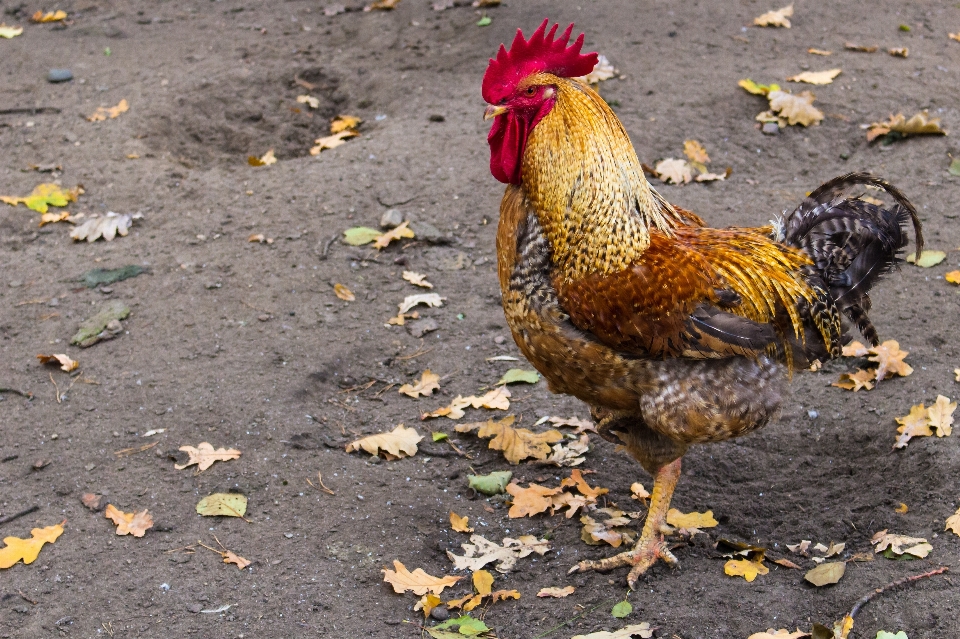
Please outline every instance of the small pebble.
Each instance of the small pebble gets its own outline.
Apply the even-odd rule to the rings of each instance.
[[[187,606],[187,611],[191,613],[197,614],[201,612],[203,606],[198,603],[194,603]]]
[[[449,612],[446,606],[437,606],[431,610],[430,615],[432,618],[438,621],[445,621],[450,618]]]
[[[51,69],[48,73],[47,80],[52,83],[58,83],[70,81],[74,77],[70,69]]]
[[[433,114],[428,117],[429,121],[434,122],[444,122],[446,117],[441,114]]]
[[[501,336],[497,336],[494,338],[494,342],[499,345],[505,343],[506,339],[505,337]]]
[[[400,225],[403,221],[403,213],[397,209],[390,209],[384,212],[380,220],[380,226],[383,228],[391,229]]]
[[[818,411],[814,410],[809,410],[808,412],[808,416],[810,420],[816,419],[820,416],[819,415]]]
[[[779,134],[780,130],[779,125],[773,122],[764,123],[761,130],[763,134],[770,135],[775,135]]]
[[[267,314],[260,314],[262,315],[258,315],[257,319],[262,322],[267,322],[270,318],[271,317]]]

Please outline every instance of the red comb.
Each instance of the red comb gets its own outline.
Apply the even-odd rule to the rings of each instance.
[[[572,45],[568,46],[574,25],[570,24],[560,37],[555,39],[559,24],[554,24],[550,31],[546,32],[549,20],[545,19],[527,41],[519,28],[509,51],[502,44],[495,59],[491,59],[483,79],[482,94],[485,101],[490,104],[496,104],[513,92],[517,84],[525,77],[533,73],[546,72],[562,77],[577,77],[589,74],[597,63],[597,53],[580,54],[585,39],[582,32]]]

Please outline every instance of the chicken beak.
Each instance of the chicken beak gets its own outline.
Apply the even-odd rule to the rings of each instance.
[[[483,120],[489,120],[495,117],[504,113],[508,110],[506,106],[492,105],[488,105],[484,113]]]

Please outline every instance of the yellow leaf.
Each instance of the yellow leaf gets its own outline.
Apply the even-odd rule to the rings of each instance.
[[[196,512],[203,516],[221,516],[238,517],[243,518],[246,512],[248,502],[247,497],[242,494],[236,493],[215,493],[205,497],[199,501],[196,507]]]
[[[111,520],[117,527],[116,534],[121,536],[130,534],[136,537],[143,537],[147,529],[153,527],[154,523],[151,517],[146,509],[140,512],[134,513],[126,513],[119,510],[111,504],[108,504],[105,510],[105,517]]]
[[[692,178],[691,166],[684,160],[670,158],[661,161],[654,167],[654,171],[659,179],[665,183],[670,184],[685,184],[690,182]]]
[[[632,499],[640,500],[644,500],[650,497],[650,493],[644,488],[642,484],[636,482],[630,485],[631,495]]]
[[[415,455],[418,449],[416,444],[424,438],[413,428],[407,428],[401,423],[392,432],[373,435],[354,441],[346,446],[346,452],[352,452],[362,449],[375,457],[379,452],[383,452],[388,459],[394,459]]]
[[[129,105],[126,99],[122,99],[115,107],[98,107],[96,111],[91,115],[87,117],[87,121],[95,122],[104,121],[109,118],[112,119],[119,117],[119,115],[129,110]]]
[[[433,609],[442,603],[442,600],[436,595],[432,593],[428,593],[423,595],[419,602],[414,606],[414,610],[423,610],[424,618],[428,618]]]
[[[768,96],[771,109],[787,120],[790,125],[800,124],[804,126],[816,125],[824,119],[824,114],[816,108],[812,106],[815,96],[808,91],[797,94],[792,94],[777,90],[769,92]]]
[[[953,39],[957,41],[960,41],[960,32],[956,33],[949,33],[948,35],[950,39]]]
[[[877,122],[870,124],[867,128],[867,138],[868,142],[872,141],[891,132],[899,133],[904,136],[927,134],[947,135],[941,127],[939,118],[929,118],[929,111],[925,110],[916,114],[907,120],[903,114],[891,115],[887,122]]]
[[[189,456],[189,460],[184,465],[175,465],[176,470],[183,469],[194,464],[198,464],[197,473],[204,471],[218,461],[227,461],[237,459],[242,455],[240,450],[220,448],[215,450],[209,442],[202,442],[196,448],[191,446],[181,446],[179,450],[187,452]]]
[[[24,564],[29,564],[36,560],[42,547],[46,543],[53,543],[63,532],[63,523],[57,525],[31,529],[31,539],[22,539],[14,537],[7,537],[3,539],[6,546],[0,550],[0,569],[9,568],[18,562],[22,560]]]
[[[461,516],[452,511],[450,513],[450,521],[452,529],[457,532],[469,533],[474,532],[474,528],[468,527],[469,517],[467,516]]]
[[[935,430],[935,434],[939,437],[949,436],[952,432],[953,414],[957,407],[957,402],[950,402],[949,398],[939,394],[936,401],[928,410],[929,420],[929,425]]]
[[[960,270],[955,270],[946,273],[944,277],[948,283],[960,285]]]
[[[337,297],[342,300],[347,301],[355,301],[355,295],[345,286],[338,283],[334,285],[334,292]]]
[[[407,395],[414,398],[431,395],[433,391],[439,389],[440,376],[427,369],[422,374],[420,378],[415,385],[407,384],[402,385],[399,389],[399,393]]]
[[[426,275],[411,271],[403,271],[402,278],[414,285],[425,288],[433,288],[433,284],[425,280]]]
[[[841,68],[832,69],[818,72],[807,71],[787,78],[787,81],[794,82],[799,82],[817,85],[826,85],[832,83],[833,79],[841,73]]]
[[[873,369],[863,370],[859,369],[854,373],[843,373],[837,382],[832,383],[831,386],[847,389],[855,392],[863,388],[869,391],[874,387],[873,382],[876,378],[877,369]]]
[[[946,520],[946,525],[945,530],[950,530],[960,537],[960,509],[958,509],[953,515]]]
[[[258,158],[255,156],[248,156],[248,164],[255,167],[260,166],[268,166],[277,162],[277,159],[274,154],[274,150],[270,149],[262,156]]]
[[[60,10],[45,13],[39,10],[32,15],[32,20],[37,23],[44,23],[62,21],[67,18],[67,12]]]
[[[378,249],[382,249],[388,246],[392,241],[404,238],[411,238],[415,237],[413,230],[409,229],[408,226],[409,222],[405,221],[402,224],[379,236],[375,239],[374,246]]]
[[[518,590],[499,590],[491,593],[490,596],[492,602],[495,602],[508,599],[508,598],[518,600],[521,596]]]
[[[537,594],[537,597],[546,598],[564,598],[575,592],[575,586],[567,586],[565,587],[545,587],[540,589]]]
[[[70,202],[76,201],[78,196],[85,191],[79,186],[72,190],[64,191],[59,185],[51,183],[44,183],[35,187],[32,193],[26,197],[6,196],[0,196],[1,201],[13,206],[23,203],[29,208],[42,214],[47,212],[48,206],[65,207]]]
[[[693,512],[685,514],[676,509],[672,508],[668,510],[666,521],[670,525],[679,528],[708,528],[717,526],[718,522],[714,518],[711,510],[706,511],[705,513]]]
[[[912,406],[909,415],[902,417],[897,417],[896,422],[901,425],[896,431],[902,434],[898,438],[894,446],[896,448],[901,448],[905,447],[911,438],[916,437],[934,435],[930,425],[929,414],[923,403],[918,405]]]
[[[333,149],[345,143],[345,140],[360,135],[355,131],[347,129],[332,135],[315,139],[315,145],[309,150],[310,154],[315,156],[325,149]]]
[[[384,582],[391,584],[397,594],[402,594],[409,591],[422,596],[428,592],[438,595],[447,587],[455,585],[462,577],[448,576],[441,578],[431,576],[420,568],[416,569],[411,573],[399,560],[394,560],[394,570],[382,569],[384,576]]]
[[[906,47],[898,47],[896,48],[890,48],[886,51],[892,56],[897,57],[907,58],[909,54],[909,49]]]
[[[783,8],[765,13],[755,18],[753,22],[754,26],[767,27],[774,27],[791,28],[791,24],[788,18],[793,15],[793,4]]]
[[[730,559],[724,566],[724,573],[730,576],[742,576],[747,582],[751,582],[759,575],[764,575],[769,573],[769,569],[761,563],[755,562],[745,559]]]
[[[563,440],[563,434],[556,430],[551,430],[541,433],[535,433],[527,429],[511,427],[515,419],[512,415],[499,421],[491,420],[476,423],[459,425],[455,428],[459,432],[469,432],[478,427],[478,436],[482,438],[492,438],[488,445],[491,450],[502,450],[508,463],[517,464],[524,459],[531,457],[541,460],[545,460],[551,451],[550,445]]]
[[[63,371],[68,372],[78,369],[79,363],[65,354],[54,354],[50,355],[38,354],[37,357],[41,364],[58,363]]]
[[[702,144],[695,140],[692,139],[684,141],[684,153],[691,163],[695,165],[697,164],[704,165],[710,163],[710,158]]]
[[[779,91],[780,89],[779,85],[775,84],[765,85],[760,84],[750,79],[743,79],[738,82],[738,86],[752,94],[766,96],[773,91]]]
[[[363,121],[359,117],[347,115],[339,115],[331,121],[330,130],[330,134],[337,134],[346,131],[356,129]]]
[[[901,514],[905,514],[909,511],[909,507],[904,503],[901,502],[894,510],[898,513]]]
[[[516,483],[507,484],[506,490],[513,498],[511,507],[508,512],[508,517],[515,518],[530,516],[544,512],[553,505],[552,496],[556,495],[563,491],[562,487],[548,488],[531,482],[527,488],[522,488]]]
[[[878,363],[876,378],[878,382],[894,375],[907,376],[913,373],[913,368],[903,361],[903,360],[910,352],[900,350],[898,342],[894,340],[888,340],[877,346],[869,349],[870,355],[869,360]]]
[[[9,26],[1,22],[0,23],[0,37],[10,39],[17,36],[21,35],[23,31],[22,27]]]
[[[494,581],[493,575],[488,571],[481,569],[473,572],[472,579],[476,593],[482,597],[488,595],[492,592],[492,585]]]
[[[55,223],[67,220],[71,217],[68,211],[62,211],[60,212],[50,212],[41,214],[41,218],[39,224],[40,228],[49,223]]]
[[[890,534],[886,529],[876,533],[872,538],[871,542],[875,547],[875,553],[881,553],[888,549],[895,555],[909,554],[921,558],[926,557],[933,548],[924,538],[915,538],[902,535],[898,535]]]

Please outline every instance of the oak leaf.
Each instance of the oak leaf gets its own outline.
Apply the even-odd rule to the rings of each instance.
[[[870,348],[871,357],[867,358],[871,361],[878,363],[876,378],[878,382],[894,375],[907,376],[913,373],[913,368],[903,361],[903,360],[910,352],[900,350],[898,342],[894,340],[887,340],[878,346]]]
[[[584,496],[591,499],[595,499],[601,495],[608,493],[610,489],[604,488],[591,488],[584,478],[580,470],[574,469],[569,477],[561,481],[561,487],[576,487],[579,492]]]
[[[674,508],[668,510],[666,518],[668,524],[677,528],[692,530],[698,530],[702,528],[709,528],[717,526],[718,522],[713,516],[712,510],[709,510],[704,513],[694,512],[685,514]]]
[[[937,437],[949,436],[952,432],[953,414],[957,407],[957,402],[950,402],[949,398],[939,394],[934,404],[928,408],[929,424],[934,430]]]
[[[490,563],[497,562],[495,568],[498,572],[506,573],[512,570],[518,559],[523,558],[533,553],[543,555],[550,550],[549,543],[546,539],[538,540],[535,536],[523,535],[516,539],[504,538],[502,546],[488,540],[481,535],[475,534],[470,537],[471,543],[460,544],[465,552],[461,557],[448,550],[447,555],[454,563],[455,569],[476,571]]]
[[[452,530],[459,532],[470,533],[474,532],[474,528],[469,527],[469,516],[461,516],[452,511],[450,513],[450,521]]]
[[[518,518],[526,516],[531,516],[544,512],[554,504],[552,497],[562,492],[563,487],[549,488],[534,483],[530,483],[527,488],[521,488],[516,482],[506,485],[506,490],[513,498],[511,507],[508,512],[509,518]]]
[[[614,77],[618,72],[604,55],[599,54],[597,63],[589,74],[579,77],[580,80],[588,84],[596,84]]]
[[[793,94],[782,91],[771,91],[768,95],[771,110],[786,119],[787,123],[791,125],[800,124],[804,126],[818,125],[825,115],[813,105],[815,97],[810,91],[804,91],[798,94]]]
[[[147,529],[153,527],[154,523],[147,509],[140,512],[132,513],[126,513],[119,510],[111,504],[108,504],[105,510],[105,516],[117,525],[116,534],[121,536],[130,534],[136,537],[143,537]]]
[[[933,548],[924,538],[915,538],[907,536],[890,534],[886,529],[876,533],[872,538],[871,542],[875,547],[875,553],[885,553],[889,551],[895,556],[900,556],[906,554],[921,558],[926,557]]]
[[[218,461],[227,461],[237,459],[241,456],[241,451],[234,449],[226,449],[222,447],[215,450],[212,445],[207,442],[201,442],[197,447],[189,446],[181,446],[178,450],[187,452],[189,456],[187,463],[180,465],[175,465],[175,469],[183,469],[197,463],[197,473],[204,471]]]
[[[269,166],[278,162],[273,149],[269,149],[264,155],[258,158],[257,156],[248,156],[248,164],[255,167],[262,166]]]
[[[945,530],[949,530],[960,536],[960,509],[958,509],[951,517],[947,518],[946,522]]]
[[[897,133],[904,137],[911,135],[921,135],[925,134],[946,135],[946,131],[941,128],[939,118],[930,118],[928,111],[924,110],[907,119],[902,113],[891,115],[886,122],[877,122],[867,125],[867,141],[871,142],[880,137],[889,133]]]
[[[238,493],[214,493],[201,499],[196,506],[196,512],[203,516],[223,516],[244,518],[248,504],[248,500],[245,495]]]
[[[355,301],[355,296],[353,292],[343,284],[336,283],[333,288],[336,296],[340,299],[346,301]]]
[[[760,562],[756,562],[746,559],[730,559],[724,566],[724,573],[730,576],[741,576],[748,582],[753,582],[758,575],[765,575],[769,573],[769,569]]]
[[[441,307],[445,299],[434,293],[423,294],[411,295],[404,298],[403,302],[398,305],[399,309],[399,313],[403,314],[419,304],[423,304],[429,307]]]
[[[658,178],[665,183],[670,184],[685,184],[690,182],[692,178],[691,168],[687,161],[679,159],[669,158],[656,163],[654,171]]]
[[[310,155],[317,156],[324,150],[329,149],[333,149],[341,145],[345,144],[346,139],[358,136],[358,132],[348,129],[331,135],[315,139],[314,145],[309,151]]]
[[[410,591],[417,595],[423,595],[429,592],[438,595],[447,587],[455,585],[463,577],[453,576],[448,576],[440,578],[429,575],[423,569],[418,568],[411,573],[399,560],[393,560],[394,570],[386,569],[381,570],[384,574],[384,582],[391,584],[397,594],[401,594]]]
[[[604,521],[598,521],[587,515],[582,515],[580,520],[583,525],[581,532],[581,540],[590,545],[597,545],[605,542],[616,548],[623,543],[632,543],[636,538],[636,532],[626,527],[631,521],[630,517],[625,516],[625,512],[612,508],[597,509],[609,517]]]
[[[768,27],[791,28],[791,24],[789,19],[793,14],[793,4],[780,9],[767,12],[755,18],[753,24],[760,27]]]
[[[411,271],[403,271],[402,278],[414,285],[425,288],[433,288],[433,284],[426,280],[426,275]]]
[[[838,76],[841,72],[840,68],[831,69],[817,72],[807,71],[801,73],[787,78],[787,81],[794,82],[799,82],[817,85],[824,85],[831,84],[834,78]]]
[[[415,237],[414,231],[408,227],[409,221],[404,221],[403,223],[381,235],[376,238],[374,245],[378,250],[385,248],[394,240],[399,240],[403,238],[411,238]]]
[[[49,355],[39,354],[35,357],[37,357],[41,364],[55,363],[60,365],[61,369],[66,372],[72,371],[78,368],[79,363],[65,354],[53,354]]]
[[[550,444],[563,440],[563,435],[559,431],[551,430],[541,433],[535,433],[527,429],[511,427],[515,419],[512,415],[499,421],[493,420],[459,425],[455,428],[459,432],[469,432],[478,428],[478,436],[482,438],[492,438],[488,445],[490,449],[503,451],[504,456],[509,463],[516,464],[523,460],[531,457],[541,460],[545,460],[551,452]]]
[[[869,354],[869,349],[858,341],[853,341],[842,348],[842,355],[845,357],[863,357]]]
[[[785,629],[775,630],[771,628],[765,632],[755,633],[749,636],[748,639],[802,639],[812,636],[808,633],[798,630],[792,633]]]
[[[76,226],[69,235],[74,241],[82,241],[93,242],[102,237],[106,241],[111,241],[117,236],[127,236],[134,220],[143,219],[142,213],[126,214],[118,214],[114,212],[109,212],[104,216],[93,217]]]
[[[543,598],[563,598],[573,594],[576,590],[574,586],[567,586],[565,587],[545,587],[540,589],[536,596]]]
[[[873,382],[876,378],[877,369],[859,369],[854,373],[842,373],[837,381],[831,384],[831,386],[851,390],[855,392],[863,388],[869,391],[874,387]]]
[[[232,551],[227,550],[222,553],[221,554],[224,563],[231,563],[237,565],[239,570],[241,570],[250,565],[250,561],[236,554]]]
[[[94,113],[87,117],[87,120],[93,122],[105,121],[107,119],[113,119],[118,117],[129,109],[129,105],[126,99],[122,99],[115,107],[98,107]]]
[[[614,631],[601,631],[595,632],[585,635],[576,635],[571,639],[636,639],[634,638],[647,639],[653,637],[654,630],[647,621],[639,624],[633,624]]]
[[[440,376],[427,369],[422,374],[419,380],[414,384],[404,384],[399,389],[399,393],[415,398],[432,395],[433,391],[439,389]]]
[[[352,452],[362,449],[375,457],[380,451],[389,460],[415,455],[417,451],[417,443],[424,438],[413,428],[407,428],[401,423],[391,432],[372,435],[352,442],[346,446],[346,452]]]
[[[73,189],[64,191],[59,185],[51,183],[43,183],[36,186],[30,195],[22,197],[12,196],[0,196],[0,201],[15,206],[22,203],[30,209],[42,214],[47,212],[49,206],[64,207],[70,203],[77,201],[78,196],[85,192],[79,185]]]
[[[571,427],[575,428],[573,434],[581,434],[587,432],[597,433],[596,424],[590,420],[585,420],[575,417],[566,418],[556,417],[549,417],[538,421],[537,425],[544,422],[549,422],[556,427]]]
[[[552,448],[552,453],[544,460],[544,463],[562,467],[570,467],[577,466],[585,462],[585,455],[589,450],[589,436],[584,434],[577,440],[572,442],[565,446],[561,443],[555,444]]]
[[[506,386],[500,386],[479,397],[475,396],[464,397],[459,395],[447,406],[425,414],[421,415],[421,419],[444,416],[453,419],[461,419],[465,414],[463,409],[468,407],[501,410],[508,410],[510,406],[509,399],[512,395]],[[463,425],[476,427],[482,424],[482,422]],[[469,430],[461,430],[458,432],[469,432]]]
[[[15,537],[6,537],[2,540],[6,546],[0,550],[0,569],[9,568],[18,562],[22,560],[24,564],[30,564],[36,560],[42,547],[46,543],[53,543],[63,532],[63,523],[57,525],[31,529],[31,539],[22,539]]]
[[[9,26],[4,23],[0,22],[0,37],[8,39],[19,36],[24,32],[22,27]]]
[[[902,448],[906,446],[912,437],[930,436],[934,434],[931,428],[928,410],[923,403],[918,405],[912,406],[910,412],[907,416],[894,418],[899,425],[897,432],[901,434],[894,445],[894,448]]]

